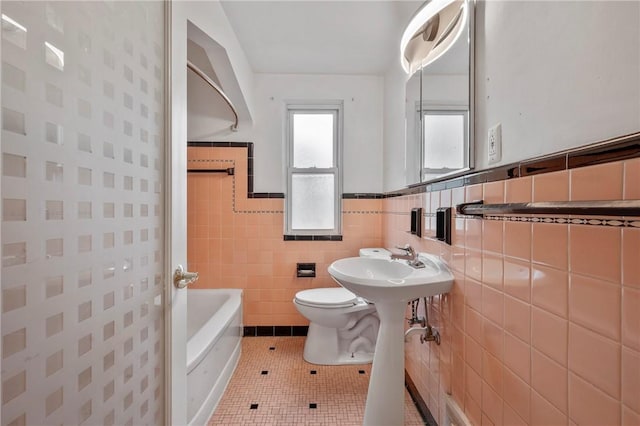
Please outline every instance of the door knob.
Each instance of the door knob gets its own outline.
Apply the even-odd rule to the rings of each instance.
[[[193,283],[198,280],[199,277],[197,272],[191,272],[185,271],[182,265],[178,265],[177,269],[174,272],[173,277],[173,281],[175,286],[180,289],[184,288],[188,285]]]

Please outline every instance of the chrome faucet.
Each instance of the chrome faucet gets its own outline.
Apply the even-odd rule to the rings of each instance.
[[[408,244],[403,247],[398,246],[394,247],[405,252],[405,254],[391,254],[391,259],[397,259],[412,260],[416,259],[416,254],[413,248]]]
[[[417,268],[424,268],[425,266],[423,262],[419,260],[417,252],[408,244],[403,247],[396,246],[397,249],[403,250],[406,254],[392,254],[391,257],[392,260],[398,259],[407,260],[408,265]]]

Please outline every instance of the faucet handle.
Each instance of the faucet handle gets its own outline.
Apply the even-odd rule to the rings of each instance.
[[[402,250],[403,250],[409,254],[413,254],[414,252],[413,248],[408,244],[407,243],[404,247],[396,246],[395,248]]]

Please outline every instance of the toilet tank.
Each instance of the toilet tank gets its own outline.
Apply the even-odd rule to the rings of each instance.
[[[375,247],[373,248],[361,248],[359,251],[359,256],[362,257],[373,257],[386,258],[390,258],[391,254],[392,253],[388,250],[384,248],[379,248]]]

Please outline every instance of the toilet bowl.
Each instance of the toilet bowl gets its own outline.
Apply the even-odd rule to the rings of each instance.
[[[318,288],[300,291],[296,295],[293,302],[298,311],[310,321],[309,328],[305,343],[303,356],[306,361],[314,364],[327,365],[360,364],[372,363],[379,325],[379,319],[374,304],[367,301],[342,287],[334,288]],[[390,257],[391,253],[387,250],[382,248],[362,248],[359,253],[360,257]]]
[[[306,361],[315,364],[325,365],[364,364],[372,362],[379,322],[375,306],[362,298],[341,287],[334,288],[319,288],[300,291],[296,295],[293,302],[298,311],[310,321],[309,328],[305,343],[303,356]]]

